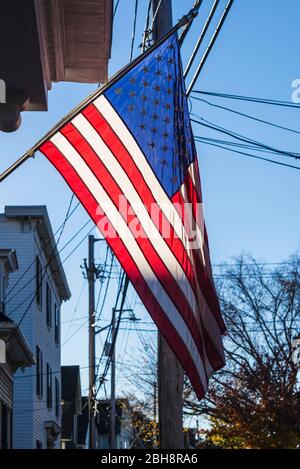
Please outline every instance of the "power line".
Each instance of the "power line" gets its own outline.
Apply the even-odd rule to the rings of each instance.
[[[70,321],[67,322],[69,322],[69,326],[67,331],[66,333],[67,337],[68,337],[70,330],[70,329],[72,325],[75,320],[75,316],[79,306],[81,299],[83,295],[84,290],[86,286],[86,280],[84,277],[82,287],[80,291],[78,299],[75,307]],[[66,320],[65,322],[61,322],[61,324],[66,323]]]
[[[276,106],[281,106],[293,108],[300,108],[299,104],[292,103],[287,101],[271,99],[245,96],[223,93],[205,91],[197,90],[193,90],[192,93],[201,94],[211,96],[219,97],[227,99],[231,99],[245,101],[258,103]]]
[[[142,48],[142,52],[145,52],[146,48],[148,48],[150,45],[150,37],[151,31],[149,30],[150,16],[151,10],[152,0],[149,0],[148,5],[146,17],[146,21],[143,35],[141,47]]]
[[[206,61],[209,54],[212,49],[215,42],[219,34],[227,16],[233,3],[233,0],[229,0],[222,15],[210,41],[197,68],[195,73],[187,90],[187,95],[188,97],[193,89],[193,88]]]
[[[39,284],[32,299],[27,307],[25,311],[19,320],[16,327],[9,338],[7,339],[7,343],[9,343],[16,333],[27,314],[33,302],[36,298],[40,287],[40,284]],[[41,285],[46,275],[48,267],[51,263],[54,256],[58,255],[57,250],[57,244],[55,244],[50,255],[47,263],[44,269],[44,273],[42,274],[41,281]],[[71,210],[72,202],[73,204],[74,195],[72,195],[68,208],[59,236],[58,241],[59,242],[64,231],[65,226]]]
[[[81,240],[62,262],[61,261],[57,269],[56,269],[51,273],[50,277],[49,276],[44,280],[42,281],[41,285],[43,286],[48,280],[50,278],[55,274],[58,270],[73,254],[83,242],[86,238],[91,232],[94,228],[94,225],[91,229]],[[7,314],[8,318],[25,303],[31,295],[31,294],[25,298],[14,310]],[[30,303],[22,317],[21,323],[24,319],[24,318],[28,311],[36,296],[36,291]],[[19,323],[18,326],[20,325]]]
[[[87,319],[84,323],[79,326],[74,333],[70,336],[63,342],[62,347],[66,345],[79,331],[83,329],[84,326],[88,324],[89,319]]]
[[[282,150],[277,149],[261,142],[251,139],[235,132],[229,130],[217,125],[212,123],[204,118],[200,117],[201,120],[198,120],[191,118],[191,121],[198,124],[210,129],[223,133],[230,136],[235,139],[248,143],[253,144],[256,146],[272,151],[280,155],[298,160],[300,157],[296,154],[288,151]]]
[[[228,111],[237,115],[248,118],[255,121],[266,124],[273,127],[277,128],[294,133],[299,134],[300,134],[300,131],[295,130],[272,122],[247,114],[241,112],[224,106],[209,102],[201,98],[199,98],[192,96],[191,98],[204,103],[210,106],[227,111]]]
[[[208,142],[202,142],[200,139],[200,143],[202,143],[206,145],[208,145],[230,151],[233,153],[243,155],[252,158],[270,163],[286,167],[293,169],[300,170],[300,167],[299,167],[285,163],[270,159],[250,154],[250,153],[240,151],[229,148],[221,145],[215,144]],[[197,137],[195,137],[196,142],[197,141]]]
[[[201,45],[205,35],[212,20],[215,12],[218,6],[220,0],[215,0],[210,11],[206,21],[201,31],[196,44],[183,74],[184,78],[186,78],[188,74],[196,56]],[[179,41],[182,41],[181,37]]]
[[[47,240],[43,246],[39,251],[38,254],[40,254],[50,242],[54,240],[57,233],[62,229],[65,224],[77,209],[79,207],[80,203],[78,203],[73,210],[69,213],[69,208],[63,222],[58,228],[54,234],[53,236],[48,239]],[[4,302],[8,297],[13,291],[20,282],[33,265],[35,261],[34,259],[28,266],[21,276],[19,278],[8,292],[7,292],[5,297],[4,298]]]
[[[113,19],[115,18],[120,2],[120,0],[117,0],[113,11]]]
[[[62,253],[62,252],[81,232],[91,221],[92,220],[88,220],[69,240],[58,252],[58,255]],[[8,300],[5,304],[7,306],[14,298],[16,296],[24,290],[31,282],[35,280],[36,276],[34,275],[16,292],[13,298],[9,299]],[[58,269],[67,259],[67,257],[64,261],[59,264]],[[53,274],[57,272],[57,268],[53,273]],[[88,232],[90,233],[94,227]],[[25,301],[29,298],[27,297],[26,296]],[[76,248],[79,247],[80,243],[79,244]],[[7,315],[10,316],[11,313]],[[52,276],[51,274],[50,279]],[[24,302],[23,300],[22,305]],[[31,295],[32,294],[28,295],[31,296]],[[13,312],[15,311],[14,309]]]
[[[137,20],[138,4],[138,0],[135,0],[134,18],[133,25],[132,36],[130,52],[130,56],[129,60],[131,63],[133,56],[134,45],[136,34],[136,26]]]
[[[110,282],[111,278],[112,271],[114,260],[114,255],[112,252],[111,259],[110,269],[109,271],[107,280],[106,284],[106,288],[104,294],[101,306],[99,313],[98,310],[98,303],[97,305],[96,310],[98,313],[98,317],[97,320],[99,320],[103,312],[104,307],[108,292]],[[100,301],[100,293],[99,296],[98,302]]]
[[[195,18],[186,25],[184,27],[179,37],[179,44],[181,47],[190,29]],[[195,10],[195,17],[196,17],[201,6],[203,2],[203,0],[195,0],[192,9]]]
[[[198,136],[197,139],[202,142],[206,142],[217,143],[240,148],[253,150],[257,152],[261,152],[276,155],[278,155],[278,152],[264,149],[257,146],[253,144],[249,144],[239,143],[227,140],[223,140],[221,139]],[[300,153],[295,153],[296,156],[300,156]]]

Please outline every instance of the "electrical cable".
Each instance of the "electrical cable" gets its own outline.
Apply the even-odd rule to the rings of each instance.
[[[200,117],[201,121],[191,118],[191,121],[198,124],[210,129],[223,133],[232,137],[240,141],[256,145],[257,146],[275,152],[280,155],[298,160],[300,157],[295,153],[283,150],[280,150],[263,143],[246,137],[242,135],[224,128],[212,123],[204,118]]]
[[[181,47],[190,29],[195,18],[193,18],[193,20],[188,23],[188,24],[184,26],[182,31],[179,37],[179,44]],[[196,12],[198,13],[199,10],[203,2],[203,0],[196,0],[193,5],[192,9]]]
[[[55,232],[53,236],[48,239],[47,240],[41,249],[39,250],[38,255],[42,252],[49,243],[54,240],[56,235],[62,228],[69,219],[77,209],[79,207],[80,203],[78,203],[72,211],[72,212],[68,214],[65,218],[63,222],[58,228]],[[15,283],[11,288],[6,294],[4,298],[4,302],[8,297],[13,291],[33,265],[35,263],[35,259],[34,259]]]
[[[293,169],[300,170],[300,167],[299,167],[285,163],[270,159],[250,154],[249,153],[240,151],[225,147],[225,146],[215,144],[207,142],[199,142],[201,143],[215,147],[227,150],[233,152],[233,153],[243,155],[252,158],[264,161],[270,163],[286,167]],[[196,142],[197,141],[197,137],[195,137]]]
[[[183,74],[184,78],[186,78],[194,61],[197,54],[202,43],[209,26],[212,20],[219,3],[220,0],[215,0],[210,11],[206,21],[201,31],[193,51],[186,67]]]
[[[212,49],[217,38],[221,30],[227,16],[230,10],[233,3],[233,0],[229,0],[222,15],[210,41],[203,55],[201,60],[191,81],[186,93],[187,97],[189,96],[196,82],[203,67],[204,66],[209,54]]]
[[[248,118],[255,121],[262,123],[287,131],[298,134],[300,134],[300,131],[299,131],[283,126],[255,117],[230,108],[213,103],[207,101],[203,99],[192,96],[191,98],[196,100],[199,101],[203,102],[208,105],[214,107],[224,110],[228,111],[237,115]]]
[[[277,106],[281,106],[293,108],[300,108],[300,104],[292,103],[286,101],[263,98],[251,97],[247,96],[230,94],[224,93],[212,92],[196,90],[193,90],[192,93],[200,94],[217,97],[221,97],[226,99],[230,99],[239,100],[257,103]]]
[[[58,251],[58,255],[60,255],[63,250],[75,239],[88,224],[90,224],[91,220],[88,220],[72,237],[64,246]],[[24,290],[31,282],[35,280],[36,276],[37,275],[34,275],[16,292],[13,298],[9,299],[8,300],[5,304],[7,306],[14,298],[16,296]],[[59,264],[58,268],[67,260],[66,258],[64,261]],[[8,318],[12,313],[9,313],[11,314],[7,314]],[[53,272],[55,273],[58,271],[57,269]],[[24,300],[28,299],[28,297]],[[24,302],[23,300],[22,305]],[[52,277],[51,275],[50,278]]]
[[[135,44],[136,30],[137,17],[138,7],[138,0],[135,0],[134,20],[133,23],[132,39],[131,42],[130,55],[129,62],[131,62],[133,58],[134,42]]]

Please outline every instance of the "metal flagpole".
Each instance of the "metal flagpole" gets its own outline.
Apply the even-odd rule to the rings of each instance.
[[[95,100],[99,96],[105,92],[108,88],[116,82],[138,64],[169,37],[182,27],[192,21],[198,13],[196,9],[191,9],[189,13],[183,16],[179,22],[163,36],[150,48],[124,67],[111,78],[106,84],[99,88],[84,100],[69,113],[56,125],[46,134],[29,150],[0,175],[0,183],[3,181],[26,161],[30,158],[32,158],[41,145],[51,138],[57,131],[71,120],[86,106]]]
[[[183,412],[183,371],[181,366],[161,333],[158,331],[158,393],[159,415],[160,449],[184,449],[183,426],[183,420],[182,416]],[[154,40],[158,40],[163,34],[171,28],[172,24],[172,5],[171,0],[153,0],[153,14],[156,14],[156,19],[154,23]]]

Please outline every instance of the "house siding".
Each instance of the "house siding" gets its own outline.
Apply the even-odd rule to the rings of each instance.
[[[12,408],[13,396],[13,384],[12,373],[8,370],[8,366],[5,364],[0,364],[0,402],[2,401],[4,404],[10,408]]]
[[[7,292],[16,283],[23,274],[24,276],[11,295],[8,296],[7,313],[15,322],[19,321],[26,312],[21,324],[20,328],[28,343],[34,355],[36,354],[36,345],[38,345],[43,355],[43,396],[39,397],[36,393],[36,365],[24,372],[19,371],[15,374],[14,383],[13,448],[35,448],[37,439],[42,443],[43,448],[47,448],[47,433],[45,429],[45,422],[54,422],[61,429],[61,415],[57,418],[55,414],[55,376],[59,381],[59,386],[61,390],[60,367],[60,345],[55,344],[54,329],[54,301],[60,309],[60,301],[58,291],[53,279],[47,278],[52,292],[52,328],[48,328],[46,313],[46,275],[43,279],[42,291],[43,289],[41,309],[37,304],[36,299],[32,300],[35,294],[36,282],[35,276],[36,268],[35,261],[37,254],[44,268],[48,264],[42,249],[36,227],[36,223],[31,221],[25,222],[0,216],[0,245],[4,248],[11,248],[16,250],[19,266],[19,270],[10,275],[10,282]],[[47,362],[52,370],[52,410],[47,409],[46,388],[46,366]],[[55,447],[60,448],[60,438],[58,438]]]

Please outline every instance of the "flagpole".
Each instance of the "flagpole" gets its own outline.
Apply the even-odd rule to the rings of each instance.
[[[142,61],[154,50],[167,39],[181,28],[193,20],[197,16],[198,12],[196,8],[192,8],[187,15],[184,15],[173,28],[172,28],[157,41],[156,41],[154,45],[129,63],[116,73],[109,81],[86,98],[69,113],[45,135],[29,150],[14,163],[1,174],[0,175],[0,183],[2,182],[26,161],[30,158],[34,157],[35,153],[41,145],[51,138],[57,131],[75,117],[76,114],[80,112],[83,108],[91,103],[95,99],[106,91],[111,86]]]

